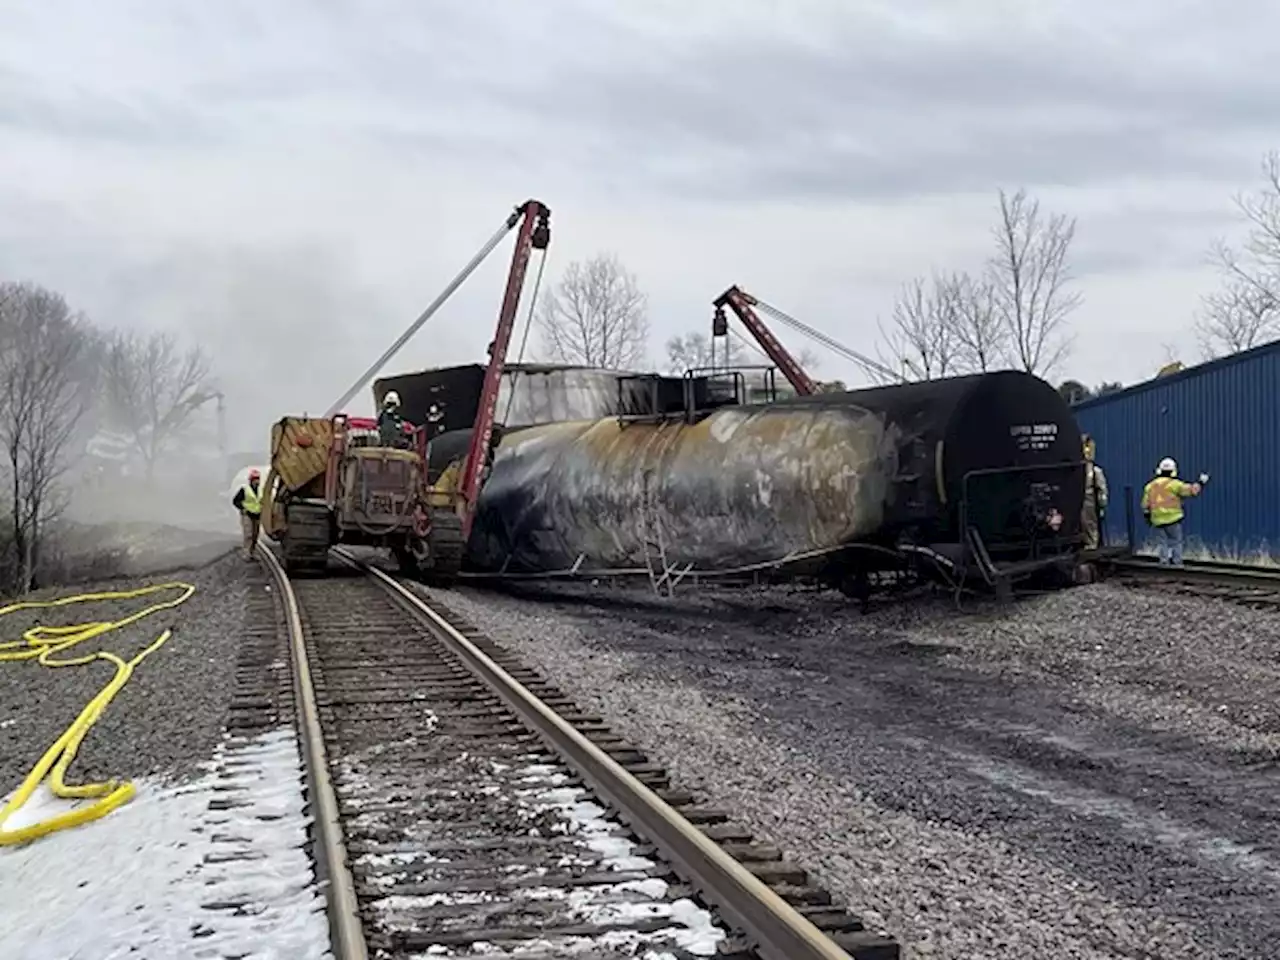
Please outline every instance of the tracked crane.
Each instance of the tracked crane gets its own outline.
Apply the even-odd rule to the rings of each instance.
[[[503,224],[437,298],[331,407],[324,417],[284,417],[272,427],[271,468],[266,479],[262,511],[264,532],[282,544],[286,567],[294,571],[324,569],[330,547],[341,543],[390,548],[403,570],[447,582],[460,569],[491,444],[499,389],[532,250],[546,250],[550,241],[550,208],[535,199],[516,206]],[[428,441],[426,425],[403,424],[403,433],[388,444],[374,419],[347,416],[342,409],[437,311],[512,230],[519,226],[461,483],[445,493],[431,488],[427,481]]]

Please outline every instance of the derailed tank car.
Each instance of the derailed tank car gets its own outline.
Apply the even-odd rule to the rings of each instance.
[[[954,578],[977,574],[997,587],[1045,567],[1071,568],[1078,548],[1083,489],[1080,434],[1068,406],[1053,387],[1032,375],[1010,371],[834,394],[821,394],[762,405],[723,404],[719,407],[555,423],[508,429],[497,449],[466,550],[473,570],[551,572],[579,568],[652,568],[658,553],[664,567],[710,572],[785,561],[852,575],[921,562]],[[470,431],[445,432],[433,441],[429,470],[447,479]]]

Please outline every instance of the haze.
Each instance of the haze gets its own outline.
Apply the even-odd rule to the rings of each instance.
[[[1172,343],[1188,362],[1197,358],[1190,326],[1201,296],[1219,283],[1206,255],[1213,238],[1239,232],[1232,194],[1255,186],[1261,154],[1280,145],[1274,126],[1280,91],[1273,57],[1280,10],[1260,2],[891,3],[451,2],[0,2],[0,274],[48,285],[102,324],[176,330],[210,350],[227,393],[231,447],[265,447],[267,425],[282,413],[321,412],[441,289],[518,202],[533,195],[553,208],[550,270],[601,251],[615,252],[649,295],[654,362],[668,336],[707,329],[714,295],[736,282],[855,348],[871,353],[901,283],[932,268],[975,269],[990,254],[996,190],[1026,187],[1049,210],[1080,218],[1072,262],[1084,303],[1073,316],[1074,350],[1055,379],[1132,382],[1153,375]],[[493,329],[510,240],[388,367],[388,372],[482,359]],[[819,373],[865,384],[862,373],[828,353]]]

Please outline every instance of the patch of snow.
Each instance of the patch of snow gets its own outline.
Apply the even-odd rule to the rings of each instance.
[[[195,782],[176,787],[151,778],[138,779],[135,798],[103,819],[13,848],[0,848],[0,941],[6,955],[38,960],[79,956],[323,958],[331,957],[324,900],[315,885],[311,862],[304,848],[307,824],[297,743],[292,730],[284,729],[246,740],[228,739],[217,749],[212,771]],[[43,788],[12,818],[12,827],[67,809],[68,804]],[[228,809],[210,810],[213,799],[230,805]]]

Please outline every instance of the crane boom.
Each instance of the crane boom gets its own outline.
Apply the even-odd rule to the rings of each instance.
[[[871,376],[887,382],[908,382],[906,377],[842,344],[771,305],[734,286],[727,290],[714,302],[717,309],[715,322],[717,334],[724,331],[723,305],[729,305],[765,350],[775,365],[782,370],[799,394],[806,395],[816,392],[816,385],[773,335],[756,311],[757,307],[776,320],[859,365]],[[802,389],[802,381],[809,384],[809,390]],[[797,383],[797,377],[804,379]]]
[[[510,224],[520,223],[495,336],[492,342],[475,423],[473,427],[459,491],[462,499],[462,534],[465,541],[469,537],[479,490],[481,473],[486,462],[496,416],[496,408],[507,351],[514,328],[517,311],[532,249],[545,250],[550,242],[549,208],[538,200],[529,200],[516,209]]]
[[[818,391],[814,382],[790,353],[772,333],[753,308],[759,301],[736,286],[730,287],[713,302],[716,309],[715,323],[717,332],[724,324],[724,307],[728,305],[760,345],[773,363],[779,368],[798,394],[808,396]]]

